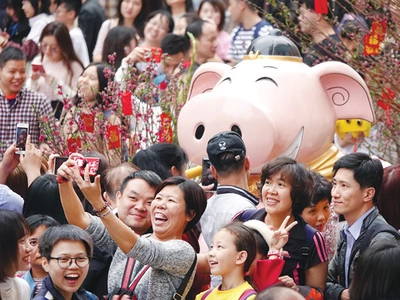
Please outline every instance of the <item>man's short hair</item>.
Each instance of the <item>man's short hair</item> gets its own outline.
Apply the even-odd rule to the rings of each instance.
[[[180,53],[180,52],[184,53],[184,54],[188,52],[191,46],[189,40],[184,36],[171,33],[170,33],[165,36],[161,42],[161,44],[162,52],[170,55],[174,55]]]
[[[342,157],[337,161],[335,163],[333,167],[333,175],[335,176],[339,169],[347,169],[353,171],[353,176],[360,186],[361,189],[368,187],[371,187],[375,189],[375,194],[373,199],[373,203],[377,204],[379,192],[382,184],[383,176],[383,167],[381,162],[377,159],[372,159],[368,154],[362,153],[352,153],[346,155]]]
[[[157,187],[162,181],[161,179],[155,172],[147,170],[141,170],[132,173],[124,179],[119,190],[121,194],[123,193],[129,181],[133,180],[134,179],[141,179],[147,182],[152,188],[156,189]]]
[[[79,15],[82,5],[82,4],[81,0],[56,0],[57,6],[59,6],[63,3],[65,7],[68,12],[71,11],[75,11],[75,18]]]
[[[228,174],[232,172],[238,172],[243,168],[246,155],[246,148],[244,143],[240,135],[233,131],[225,131],[217,134],[208,141],[207,148],[207,153],[211,163],[215,168],[218,173],[223,176]]]
[[[200,19],[202,20],[198,20],[188,25],[185,32],[187,34],[189,31],[196,39],[200,39],[203,33],[203,25],[206,23],[210,23],[209,21]]]
[[[3,68],[8,61],[13,60],[21,60],[26,61],[26,57],[24,53],[18,48],[14,47],[6,47],[0,54],[0,68]]]

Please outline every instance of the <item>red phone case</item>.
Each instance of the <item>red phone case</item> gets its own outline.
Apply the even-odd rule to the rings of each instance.
[[[37,72],[41,73],[45,73],[45,71],[43,67],[43,65],[39,64],[33,64],[31,65],[32,67],[32,71],[36,73]]]

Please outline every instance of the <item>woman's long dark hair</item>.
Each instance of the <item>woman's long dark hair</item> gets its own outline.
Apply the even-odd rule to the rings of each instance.
[[[69,85],[73,84],[72,83],[73,73],[71,63],[74,61],[78,62],[84,69],[84,67],[82,63],[76,54],[73,47],[72,41],[70,37],[69,32],[67,28],[63,23],[57,22],[51,22],[45,26],[40,37],[39,42],[41,43],[44,37],[49,36],[54,36],[57,41],[59,47],[61,51],[62,60],[67,68],[69,77]],[[41,52],[41,61],[43,61],[44,54],[45,53]]]
[[[146,19],[151,10],[150,5],[152,1],[146,0],[142,0],[142,8],[141,10],[135,19],[133,23],[133,25],[140,37],[143,38],[143,34],[145,22]],[[118,5],[117,11],[118,25],[123,27],[124,23],[124,18],[121,12],[121,5],[124,0],[119,0]]]

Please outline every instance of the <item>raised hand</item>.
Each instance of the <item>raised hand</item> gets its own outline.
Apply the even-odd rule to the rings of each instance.
[[[270,249],[274,249],[279,250],[283,248],[283,247],[287,242],[289,237],[288,233],[294,226],[298,224],[297,220],[288,225],[287,224],[291,216],[287,216],[282,223],[279,229],[274,231],[270,240],[271,241],[267,241]]]

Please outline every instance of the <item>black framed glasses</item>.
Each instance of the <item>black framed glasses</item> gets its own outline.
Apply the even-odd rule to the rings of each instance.
[[[89,257],[78,257],[74,258],[70,257],[50,257],[50,259],[58,260],[57,261],[60,268],[65,269],[69,268],[72,264],[73,261],[75,261],[75,263],[78,267],[82,268],[87,266],[88,265],[90,260]]]

